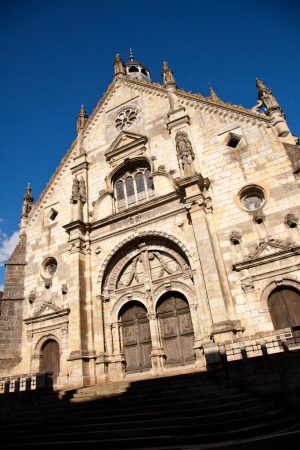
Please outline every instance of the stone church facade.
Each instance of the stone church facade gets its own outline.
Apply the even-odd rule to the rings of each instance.
[[[125,64],[118,53],[115,58],[113,81],[89,118],[82,106],[77,119],[77,136],[38,200],[34,202],[29,185],[24,196],[20,227],[20,241],[7,264],[0,320],[0,376],[5,377],[52,371],[57,388],[71,388],[110,381],[204,369],[223,355],[229,360],[283,351],[286,347],[298,348],[297,326],[300,322],[300,236],[299,232],[300,164],[298,140],[289,130],[284,114],[271,90],[257,78],[258,100],[252,110],[222,102],[212,89],[208,97],[186,92],[178,88],[172,71],[164,61],[162,72],[162,84],[152,82],[149,70],[132,57]]]

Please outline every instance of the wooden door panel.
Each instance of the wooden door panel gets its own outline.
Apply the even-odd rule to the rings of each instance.
[[[152,346],[151,342],[146,342],[148,343],[142,343],[141,347],[141,351],[142,363],[143,368],[151,368],[151,356]]]
[[[184,362],[185,364],[189,364],[193,362],[195,358],[194,353],[193,344],[194,346],[194,335],[192,334],[188,334],[190,335],[185,335],[181,336],[181,345]]]
[[[138,371],[140,368],[139,360],[140,360],[138,352],[138,348],[137,344],[132,346],[128,346],[124,347],[124,351],[126,362],[126,370],[129,371]]]
[[[165,299],[158,307],[157,311],[158,315],[163,346],[166,354],[166,365],[183,365],[192,363],[195,359],[193,346],[194,344],[194,337],[193,328],[190,311],[187,301],[182,298],[177,298],[176,296],[172,296]]]
[[[186,314],[182,314],[178,315],[179,330],[180,334],[193,333],[193,328],[192,321],[190,313],[184,313]]]
[[[126,370],[129,372],[137,372],[142,371],[151,367],[151,360],[150,356],[152,348],[151,341],[150,327],[146,309],[142,305],[135,302],[131,302],[125,311],[121,316],[123,342],[123,346],[126,362]]]
[[[53,340],[49,340],[51,341],[46,342],[42,350],[42,355],[41,370],[47,372],[53,372],[53,381],[56,382],[60,369],[60,362],[59,347],[57,342]]]
[[[172,317],[166,317],[168,318],[162,317],[160,319],[160,323],[161,333],[163,338],[168,338],[172,336],[177,336],[176,324],[174,318],[175,320],[174,316],[170,316]]]
[[[151,339],[150,328],[148,320],[146,321],[148,322],[139,322],[139,338],[140,342],[146,342],[150,341],[151,343]]]
[[[295,326],[300,324],[300,297],[299,293],[295,290],[291,288],[290,289],[286,287],[287,288],[280,289],[273,291],[268,300],[271,318],[275,329],[277,329]]]
[[[164,348],[166,355],[166,363],[168,366],[173,365],[181,365],[181,362],[180,349],[178,345],[178,340],[177,335],[176,337],[169,339],[165,339],[163,342]]]
[[[135,325],[129,326],[127,325],[123,327],[123,339],[124,345],[130,345],[137,344],[136,331],[136,327]]]

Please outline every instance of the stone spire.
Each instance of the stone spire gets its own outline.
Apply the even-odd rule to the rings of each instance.
[[[32,208],[33,203],[34,199],[32,195],[31,190],[30,183],[28,183],[25,194],[23,199],[22,210],[21,218],[27,218]]]
[[[82,103],[80,110],[80,111],[77,117],[77,133],[79,133],[83,129],[85,125],[87,120],[88,120],[88,116],[86,112],[83,104]]]
[[[125,74],[125,69],[124,64],[119,53],[117,53],[115,57],[114,64],[113,63],[114,71],[114,76],[116,76],[120,74]]]
[[[174,91],[176,88],[176,81],[173,75],[172,69],[170,68],[169,67],[167,61],[164,61],[163,64],[162,75],[164,87],[172,87]]]
[[[278,133],[278,136],[283,137],[291,136],[291,134],[285,119],[285,117],[281,108],[275,97],[273,95],[272,91],[269,87],[265,86],[262,80],[256,77],[256,85],[258,89],[258,100],[256,105],[251,109],[256,112],[260,112],[260,107],[265,107],[265,114],[269,116],[272,120],[273,125]]]

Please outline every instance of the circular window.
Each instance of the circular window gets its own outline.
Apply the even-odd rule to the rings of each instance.
[[[137,117],[137,111],[131,108],[127,108],[118,114],[117,118],[115,120],[115,125],[118,130],[121,130],[129,128],[133,124]]]
[[[43,277],[48,279],[53,277],[53,276],[57,269],[57,262],[55,258],[51,257],[45,260],[42,267],[42,273]]]
[[[263,207],[263,206],[265,202],[265,197],[264,192],[260,187],[256,186],[249,186],[241,190],[239,197],[243,207],[250,211],[255,211]]]

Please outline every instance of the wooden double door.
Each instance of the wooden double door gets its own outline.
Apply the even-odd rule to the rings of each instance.
[[[166,354],[166,366],[178,366],[190,364],[194,362],[195,358],[193,346],[194,344],[194,335],[190,311],[187,301],[178,294],[162,298],[157,309],[157,318],[161,341]],[[142,372],[151,369],[151,354],[152,346],[149,322],[147,315],[147,311],[141,303],[137,302],[129,302],[121,314],[123,346],[126,362],[126,372]]]
[[[295,289],[291,287],[282,287],[278,288],[272,292],[268,300],[268,304],[272,321],[275,329],[280,329],[300,325],[300,296],[299,292]]]

